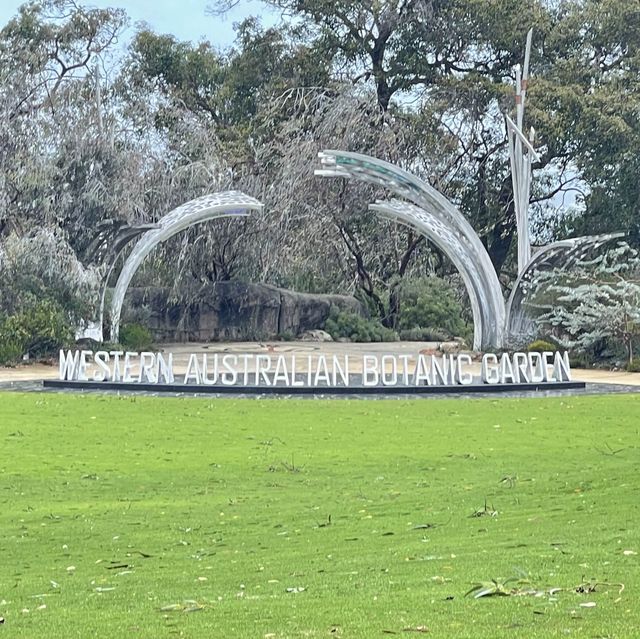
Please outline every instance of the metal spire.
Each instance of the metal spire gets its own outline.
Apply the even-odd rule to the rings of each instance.
[[[509,145],[509,151],[514,197],[518,238],[518,275],[522,273],[531,256],[531,250],[529,228],[529,200],[531,180],[531,168],[532,160],[539,161],[539,157],[532,145],[535,133],[532,127],[528,139],[523,132],[524,112],[529,74],[529,64],[533,29],[530,29],[527,35],[524,64],[523,70],[518,64],[516,68],[516,123],[510,117],[505,115]]]

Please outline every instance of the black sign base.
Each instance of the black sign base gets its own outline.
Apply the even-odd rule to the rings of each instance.
[[[544,392],[548,391],[585,390],[585,383],[580,381],[562,382],[459,385],[435,386],[424,385],[416,386],[397,385],[393,386],[340,386],[294,387],[281,385],[273,386],[209,385],[184,384],[180,383],[166,384],[112,382],[53,380],[43,380],[43,387],[52,389],[116,391],[133,392],[137,391],[161,393],[240,395],[417,395],[442,394],[502,393],[535,391]]]

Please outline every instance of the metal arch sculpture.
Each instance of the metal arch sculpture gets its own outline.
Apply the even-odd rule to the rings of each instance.
[[[537,271],[548,270],[559,267],[568,268],[594,251],[610,241],[624,237],[626,233],[619,232],[606,234],[565,239],[550,244],[539,250],[528,262],[514,284],[506,306],[506,333],[510,342],[509,346],[518,346],[522,340],[528,338],[534,327],[532,318],[526,313],[526,308],[524,304],[527,292],[526,288]]]
[[[238,191],[228,191],[203,196],[188,202],[171,211],[158,222],[157,228],[147,231],[136,243],[124,264],[117,281],[111,304],[111,325],[110,340],[118,341],[121,311],[126,292],[135,273],[145,258],[156,246],[180,232],[192,226],[206,221],[223,217],[247,217],[251,211],[260,211],[263,206],[259,201]]]
[[[488,254],[474,230],[456,207],[434,188],[417,177],[391,164],[369,156],[347,152],[328,150],[319,154],[323,168],[316,171],[317,175],[358,179],[379,185],[412,202],[413,206],[403,201],[378,202],[370,208],[390,219],[412,227],[432,241],[449,257],[461,274],[471,300],[474,322],[474,349],[501,348],[504,341],[505,305],[499,280]]]
[[[468,292],[474,320],[474,349],[479,350],[483,340],[483,328],[486,320],[483,316],[478,295],[473,281],[469,275],[471,269],[463,245],[455,234],[435,216],[413,204],[393,199],[388,201],[379,200],[369,205],[369,209],[392,221],[405,225],[425,234],[441,251],[449,257],[461,276]],[[422,228],[430,228],[428,235]]]

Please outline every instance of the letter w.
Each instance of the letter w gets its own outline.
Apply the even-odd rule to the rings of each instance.
[[[72,380],[76,379],[79,365],[79,359],[80,355],[79,351],[73,352],[69,351],[65,354],[64,350],[60,350],[59,365],[59,380]]]

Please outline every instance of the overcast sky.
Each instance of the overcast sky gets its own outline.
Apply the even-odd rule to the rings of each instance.
[[[98,7],[116,7],[125,9],[130,18],[132,26],[137,22],[147,22],[157,33],[169,33],[181,40],[197,41],[204,39],[221,48],[231,45],[234,39],[233,24],[250,15],[260,15],[264,25],[274,22],[274,17],[260,0],[244,0],[224,18],[208,16],[204,11],[211,0],[86,0],[79,0],[80,5]],[[0,25],[4,26],[17,12],[24,0],[0,0]]]

